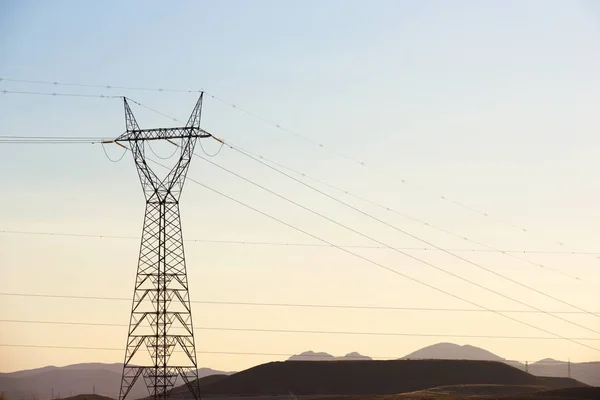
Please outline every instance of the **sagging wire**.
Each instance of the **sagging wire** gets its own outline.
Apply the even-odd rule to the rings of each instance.
[[[100,142],[104,153],[107,159],[112,162],[114,163],[118,163],[122,160],[129,149],[125,146],[113,140],[108,140]],[[124,150],[120,157],[117,159],[113,159],[109,156],[107,150],[106,152],[105,144],[115,144],[119,146],[124,148]]]
[[[211,135],[211,137],[219,142],[220,142],[220,146],[218,150],[213,154],[209,154],[205,149],[203,145],[201,140],[199,140],[199,143],[200,147],[204,153],[206,155],[209,157],[216,157],[221,151],[223,149],[224,143],[223,141]]]
[[[147,142],[148,147],[154,155],[158,158],[163,160],[167,160],[171,158],[176,154],[178,149],[176,148],[169,156],[165,157],[160,156],[152,147],[150,143],[151,142]],[[168,141],[174,144],[175,144],[174,142]],[[179,147],[179,145],[175,145],[178,147]]]

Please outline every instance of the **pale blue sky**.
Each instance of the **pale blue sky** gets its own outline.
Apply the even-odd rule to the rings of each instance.
[[[0,78],[204,90],[367,163],[363,168],[211,98],[206,98],[202,127],[234,143],[416,217],[496,247],[558,250],[557,240],[576,250],[599,251],[600,189],[598,171],[600,84],[600,5],[591,1],[326,1],[52,2],[0,1]],[[186,244],[192,299],[207,300],[450,307],[469,307],[332,249]],[[141,230],[144,202],[131,158],[111,164],[96,145],[35,146],[0,144],[0,230],[29,230],[136,236]],[[130,297],[138,248],[137,241],[0,235],[0,269],[3,291]],[[249,308],[195,305],[195,325],[212,326],[459,334],[536,335],[540,333],[493,315]],[[0,135],[117,136],[125,127],[120,100],[0,94]],[[355,351],[375,356],[399,356],[440,340],[421,338],[279,334],[251,334],[198,331],[198,350],[293,353],[311,349],[339,354]],[[190,183],[184,189],[182,209],[186,239],[313,241]],[[596,284],[579,283],[497,253],[467,254],[470,259],[589,310],[599,311],[600,260],[585,256],[545,255],[524,256]],[[373,244],[265,194],[198,159],[191,166],[190,176],[339,244]],[[225,149],[214,160],[385,242],[412,247],[418,243],[326,200]],[[129,303],[28,299],[0,296],[0,319],[36,319],[127,324]],[[123,347],[126,329],[46,326],[0,323],[0,343]],[[359,250],[367,256],[491,308],[524,308],[474,288],[388,250]],[[550,357],[579,361],[600,359],[599,353],[564,341],[453,340],[477,345],[511,359],[532,360]],[[193,94],[126,91],[0,82],[0,89],[125,95],[180,119],[186,118],[196,99]],[[0,347],[0,371],[90,361],[121,361],[121,352],[90,352]],[[493,277],[445,255],[419,252],[415,255],[549,311],[567,308]],[[475,247],[361,203],[356,203],[379,217],[447,248]],[[401,178],[531,230],[527,235],[401,184]],[[264,362],[266,358],[199,354],[202,366],[234,370]],[[595,335],[545,316],[522,314],[517,317],[565,336],[591,337]],[[141,127],[168,126],[173,122],[139,107],[133,107]],[[600,331],[600,318],[571,314],[572,320]],[[119,148],[108,148],[112,156],[120,155]]]

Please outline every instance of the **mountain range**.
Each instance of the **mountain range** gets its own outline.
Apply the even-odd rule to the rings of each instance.
[[[550,377],[569,377],[569,370],[572,378],[592,386],[600,386],[600,362],[571,363],[547,358],[527,365],[521,362],[506,359],[484,349],[468,345],[458,345],[450,343],[438,343],[421,349],[399,358],[406,360],[432,359],[496,361],[508,364],[537,376]],[[288,360],[301,361],[335,361],[357,359],[372,359],[369,357],[356,353],[352,353],[339,357],[323,352],[308,351],[291,357]]]
[[[110,364],[98,363],[83,363],[61,367],[51,366],[8,373],[0,373],[0,394],[4,394],[10,399],[17,399],[40,400],[55,398],[63,398],[78,394],[97,394],[118,399],[118,394],[123,365],[119,363]],[[129,398],[141,398],[148,394],[141,378],[131,390]],[[230,372],[219,371],[208,368],[199,368],[198,373],[200,378],[215,375],[229,375]],[[180,385],[184,383],[179,378],[175,385]]]
[[[0,393],[5,393],[9,399],[28,399],[42,400],[51,399],[53,391],[56,398],[85,393],[94,393],[117,398],[123,364],[85,363],[61,367],[51,366],[8,373],[0,373]],[[427,359],[496,361],[505,363],[538,376],[565,377],[569,376],[569,363],[550,359],[545,359],[528,365],[515,361],[508,360],[481,348],[467,345],[462,346],[450,343],[439,343],[413,352],[397,359],[412,360]],[[570,363],[571,378],[593,386],[600,386],[600,362],[588,362],[584,363]],[[308,351],[290,357],[288,361],[325,361],[372,360],[368,356],[353,352],[337,357],[325,352]],[[140,380],[132,390],[129,398],[139,398],[148,394],[144,386]],[[216,375],[230,375],[234,372],[219,371],[201,367],[198,371],[200,377]]]
[[[345,355],[340,357],[336,357],[330,354],[323,352],[319,352],[307,351],[297,355],[293,355],[287,360],[292,361],[327,361],[360,360],[372,360],[372,358],[367,356],[362,355],[356,352],[349,353]]]

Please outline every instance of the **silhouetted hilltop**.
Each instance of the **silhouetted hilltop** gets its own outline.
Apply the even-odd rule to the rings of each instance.
[[[553,364],[566,364],[566,362],[550,358],[547,358],[540,360],[530,365],[539,365],[546,364],[544,365]]]
[[[460,345],[449,343],[439,343],[420,349],[401,358],[404,359],[436,359],[469,360],[492,361],[506,361],[505,359],[495,354],[480,348],[468,345]]]
[[[334,356],[328,353],[322,352],[305,351],[305,352],[292,356],[287,360],[292,361],[325,361],[334,360],[335,358]]]
[[[289,358],[288,361],[333,361],[356,360],[370,360],[373,358],[366,356],[362,355],[357,352],[352,352],[340,357],[336,357],[328,353],[324,352],[319,352],[307,351],[296,355],[294,355]]]
[[[372,360],[372,358],[368,356],[362,355],[360,353],[356,352],[351,352],[342,357],[338,357],[337,360],[343,361],[344,360]]]

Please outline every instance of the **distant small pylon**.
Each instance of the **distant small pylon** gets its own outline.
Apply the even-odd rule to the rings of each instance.
[[[525,364],[525,372],[527,373],[529,372],[529,368],[528,361],[526,361]]]

